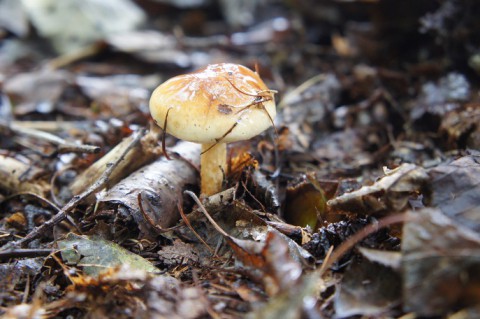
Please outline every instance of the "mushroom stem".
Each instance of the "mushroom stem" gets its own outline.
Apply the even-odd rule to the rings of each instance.
[[[201,194],[209,196],[217,193],[222,190],[222,184],[226,170],[227,148],[225,143],[217,143],[215,144],[202,144],[201,167],[200,165],[201,177]]]

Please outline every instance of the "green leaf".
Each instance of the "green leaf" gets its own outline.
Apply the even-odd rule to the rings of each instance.
[[[155,266],[145,259],[131,252],[112,242],[100,238],[76,235],[77,234],[69,233],[66,238],[57,242],[58,246],[61,251],[62,259],[69,265],[75,265],[83,268],[84,273],[91,276],[96,276],[107,269],[125,264],[129,265],[131,269],[142,270],[149,272],[157,272],[158,270]]]

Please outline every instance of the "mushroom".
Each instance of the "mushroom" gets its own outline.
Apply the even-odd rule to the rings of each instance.
[[[211,64],[193,73],[178,76],[168,80],[155,89],[150,100],[150,111],[155,123],[168,133],[180,139],[201,144],[202,149],[200,173],[201,177],[201,193],[208,196],[221,191],[224,177],[226,171],[227,153],[226,143],[249,139],[259,134],[274,124],[273,120],[276,114],[275,104],[273,95],[275,91],[268,89],[257,73],[241,65],[229,63]]]

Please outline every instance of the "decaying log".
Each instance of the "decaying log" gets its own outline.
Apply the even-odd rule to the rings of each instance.
[[[13,158],[0,155],[0,188],[10,194],[23,193],[33,193],[43,197],[47,194],[50,189],[48,182],[37,177],[40,172],[39,168],[35,168],[30,165]]]
[[[198,187],[199,177],[198,169],[200,157],[200,145],[188,142],[180,142],[169,150],[171,161],[163,157],[148,165],[139,169],[118,183],[104,194],[97,197],[100,209],[113,206],[123,206],[137,223],[141,232],[145,235],[153,231],[152,222],[156,227],[165,228],[172,226],[179,220],[180,216],[176,205],[181,202],[184,189]],[[142,202],[143,214],[138,202]]]
[[[161,148],[159,144],[158,134],[150,130],[130,152],[128,152],[109,178],[107,187],[114,185],[123,178],[127,176],[134,171],[157,158],[161,153]],[[134,136],[126,138],[109,152],[74,179],[69,188],[73,195],[80,194],[90,185],[101,176],[107,166],[116,161],[130,144]]]

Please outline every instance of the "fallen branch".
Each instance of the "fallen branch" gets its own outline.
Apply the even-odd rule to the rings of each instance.
[[[152,226],[157,229],[167,229],[179,221],[180,215],[177,208],[177,204],[181,199],[183,190],[194,185],[198,185],[198,169],[200,154],[200,148],[199,144],[181,141],[168,151],[173,160],[168,160],[164,157],[158,159],[148,165],[142,167],[114,185],[114,186],[97,198],[98,210],[114,206],[124,208],[136,222],[141,232],[146,235],[150,234],[156,236],[157,232],[152,232]]]

